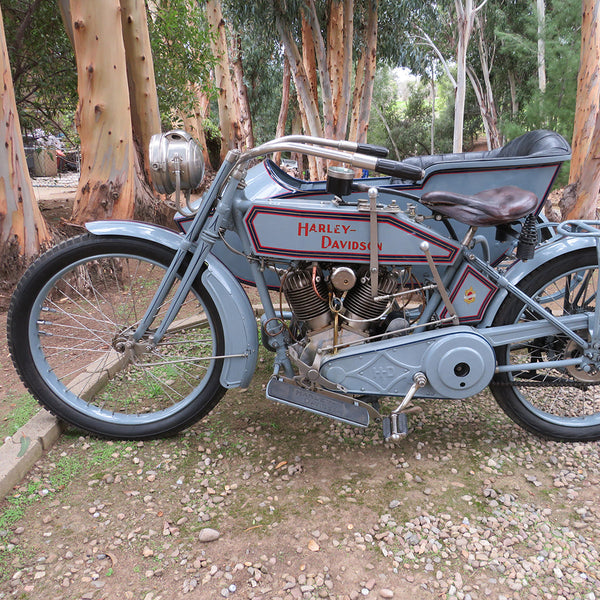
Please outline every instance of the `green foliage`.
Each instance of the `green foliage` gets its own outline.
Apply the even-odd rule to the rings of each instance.
[[[248,99],[252,116],[254,136],[256,144],[266,142],[275,136],[282,96],[283,52],[274,25],[274,3],[264,1],[245,3],[240,3],[233,0],[224,0],[223,7],[225,17],[231,24],[240,37],[245,82],[248,90]],[[291,21],[299,14],[299,7],[293,12],[293,7],[288,5],[287,19]]]
[[[148,16],[148,24],[154,63],[156,81],[161,117],[168,125],[172,119],[172,110],[179,109],[185,111],[191,110],[194,104],[194,95],[190,84],[197,86],[204,93],[210,96],[214,91],[210,73],[216,59],[210,50],[211,33],[201,3],[194,0],[159,0],[153,4]]]
[[[56,2],[37,2],[33,0],[2,0],[2,11],[18,112],[23,131],[32,131],[37,128],[54,133],[61,131],[69,137],[73,136],[72,119],[77,103],[77,77],[75,60],[73,50],[64,28]]]
[[[430,86],[416,79],[408,83],[404,92],[400,91],[392,70],[384,66],[377,71],[369,129],[369,142],[390,148],[390,158],[401,160],[409,156],[431,154],[431,133],[432,107]],[[452,151],[453,114],[452,87],[446,77],[437,82],[434,153],[448,152]],[[472,136],[478,125],[474,119],[466,119],[466,130]],[[472,103],[468,103],[470,115],[473,110]]]
[[[547,7],[546,18],[546,68],[547,86],[544,93],[539,91],[537,76],[537,23],[535,14],[530,14],[522,35],[512,32],[498,32],[503,44],[503,53],[511,56],[512,61],[519,60],[521,65],[520,74],[527,79],[520,82],[519,88],[522,105],[519,114],[515,116],[504,113],[503,130],[510,138],[525,131],[538,128],[547,128],[558,132],[568,139],[572,137],[578,74],[580,46],[581,4],[580,0],[565,0],[559,3],[555,2]]]

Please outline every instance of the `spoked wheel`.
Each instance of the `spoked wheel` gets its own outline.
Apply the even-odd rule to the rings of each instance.
[[[497,374],[490,387],[497,402],[510,418],[528,430],[543,437],[559,441],[588,441],[600,439],[600,371],[594,368],[586,372],[575,365],[562,368],[544,368]],[[580,313],[592,313],[595,307],[598,282],[597,254],[594,248],[559,256],[550,263],[536,270],[523,281],[520,287],[555,316]],[[582,355],[582,348],[563,333],[506,345],[496,349],[498,365],[510,365],[576,358]],[[501,307],[493,325],[504,325],[538,319],[517,298],[509,297]],[[577,331],[582,339],[589,340],[589,331]]]
[[[8,314],[9,347],[18,372],[34,396],[52,413],[77,427],[107,437],[123,439],[143,439],[174,433],[190,425],[208,413],[225,393],[219,382],[224,344],[222,328],[214,303],[199,282],[195,282],[180,311],[157,346],[152,345],[151,334],[165,313],[174,290],[162,305],[147,335],[137,342],[132,336],[153,297],[173,256],[170,250],[151,242],[124,237],[100,237],[86,235],[61,244],[36,261],[23,277],[14,294]]]

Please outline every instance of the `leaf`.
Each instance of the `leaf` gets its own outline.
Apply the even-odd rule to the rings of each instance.
[[[17,455],[18,459],[19,458],[25,455],[31,442],[31,438],[22,435],[21,440],[21,444],[19,452]]]

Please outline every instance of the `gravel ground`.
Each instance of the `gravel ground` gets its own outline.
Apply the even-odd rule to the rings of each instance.
[[[377,425],[362,431],[263,400],[264,372],[248,392],[230,392],[209,417],[178,437],[145,443],[105,442],[69,430],[0,508],[0,598],[129,599],[217,598],[286,600],[303,599],[413,598],[594,600],[600,588],[600,476],[599,443],[565,445],[539,440],[515,427],[501,412],[487,393],[469,401],[422,403],[423,411],[410,417],[411,435],[398,444],[384,444]]]

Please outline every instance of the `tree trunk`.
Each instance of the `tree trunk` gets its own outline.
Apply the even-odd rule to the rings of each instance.
[[[74,37],[73,24],[70,11],[70,0],[57,0],[58,5],[61,16],[66,33],[70,40],[74,49]]]
[[[356,134],[354,140],[359,143],[366,143],[367,139],[367,134],[373,91],[376,68],[377,36],[378,0],[373,0],[370,4],[364,43],[364,79],[362,83],[357,116],[356,129]]]
[[[589,149],[593,129],[599,109],[600,93],[600,30],[598,29],[600,21],[600,4],[592,0],[583,0],[583,7],[581,55],[578,82],[574,128],[572,144],[572,157],[570,170],[569,183],[574,183],[581,178],[583,165]]]
[[[332,100],[333,128],[332,137],[345,140],[348,126],[350,87],[352,76],[352,52],[354,4],[353,0],[330,0],[330,4],[327,39],[328,69],[331,82]]]
[[[455,5],[457,13],[458,42],[457,45],[457,85],[455,93],[454,129],[453,140],[453,152],[458,153],[462,152],[463,146],[464,113],[466,90],[466,57],[469,40],[472,32],[474,15],[472,0],[459,0],[455,0]]]
[[[298,177],[303,179],[305,175],[304,171],[305,169],[305,161],[306,155],[298,153],[291,153],[291,160],[296,160],[298,167]],[[292,135],[298,135],[302,133],[302,120],[301,115],[298,109],[293,116],[291,126],[291,131]]]
[[[435,154],[435,136],[436,114],[436,92],[435,69],[432,61],[431,68],[431,97],[432,101],[431,112],[430,142],[430,153],[431,155]]]
[[[209,98],[201,91],[200,86],[188,84],[192,90],[195,98],[194,107],[191,113],[183,113],[181,110],[179,113],[184,123],[184,129],[197,140],[201,148],[204,161],[207,166],[211,164],[203,124],[208,116],[209,110]]]
[[[544,94],[546,87],[545,49],[545,0],[537,0],[538,38],[537,60],[538,68],[539,89]]]
[[[484,111],[487,122],[487,129],[488,149],[494,149],[500,147],[501,143],[501,138],[498,123],[498,112],[494,97],[492,84],[490,79],[491,67],[488,58],[490,54],[483,35],[483,27],[480,19],[476,17],[478,32],[478,42],[480,61],[483,74],[484,84],[482,87],[482,97],[485,109]]]
[[[81,141],[81,175],[72,217],[78,223],[100,219],[128,219],[133,218],[136,188],[134,164],[134,148],[129,100],[129,94],[123,38],[121,32],[121,8],[118,0],[108,0],[90,3],[83,0],[71,0],[70,7],[74,33],[74,43],[77,65],[79,103],[75,119]]]
[[[233,64],[234,82],[236,90],[236,96],[239,103],[240,123],[243,139],[242,145],[247,148],[251,148],[255,145],[253,132],[253,128],[247,87],[244,81],[244,73],[242,59],[241,36],[237,35],[234,38],[234,44],[233,53],[235,57]]]
[[[345,46],[344,45],[344,3],[340,0],[329,0],[329,4],[327,28],[327,69],[330,78],[331,100],[331,106],[333,118],[332,133],[333,138],[339,138],[338,132],[339,128],[338,123],[338,117],[339,109],[342,103],[342,90]]]
[[[145,5],[144,0],[121,0],[121,15],[123,36],[125,51],[133,134],[142,149],[143,167],[146,181],[151,182],[149,158],[149,147],[150,139],[153,134],[160,133],[161,127],[157,93]]]
[[[576,201],[573,206],[563,208],[563,218],[595,218],[600,180],[600,28],[600,4],[595,0],[583,0],[583,7],[581,54],[577,93],[570,174],[569,179],[570,184],[576,185]]]
[[[282,97],[277,126],[276,131],[276,139],[285,135],[285,127],[288,115],[290,96],[291,75],[289,62],[286,55],[284,58],[284,64],[282,88]],[[275,163],[279,165],[281,161],[281,152],[279,152],[274,154],[273,159]]]
[[[6,258],[4,251],[8,246],[17,247],[20,254],[29,258],[39,253],[41,247],[51,241],[51,235],[39,210],[28,171],[15,99],[1,9],[0,10],[0,75],[1,79],[0,98],[0,134],[2,142],[0,146],[0,253]]]
[[[215,67],[215,75],[216,85],[219,91],[218,101],[219,113],[219,120],[221,131],[221,160],[223,160],[229,150],[241,148],[242,136],[238,106],[233,91],[225,23],[223,19],[220,0],[208,0],[206,7],[206,13],[208,21],[214,33],[214,37],[211,42],[212,51],[217,59]]]
[[[518,113],[519,109],[519,103],[517,99],[516,84],[514,73],[509,70],[508,75],[509,86],[511,99],[511,113],[512,117],[516,117]]]
[[[311,27],[303,11],[301,20],[302,50],[302,62],[310,88],[315,105],[318,106],[318,80],[316,56],[314,44],[312,38],[312,32]]]
[[[334,112],[337,116],[336,121],[336,137],[340,139],[346,139],[348,128],[349,108],[350,110],[349,102],[352,76],[353,54],[353,47],[354,29],[353,25],[354,13],[354,0],[344,0],[344,38],[343,43],[344,47],[343,66],[340,76],[342,79],[342,87],[339,99],[339,104],[334,106]]]
[[[314,0],[307,0],[307,19],[310,26],[313,44],[316,57],[321,88],[323,115],[323,130],[325,137],[329,138],[333,137],[333,113],[332,90],[331,80],[328,68],[327,53],[316,11]]]
[[[359,57],[356,64],[354,89],[352,96],[352,109],[349,136],[349,140],[357,141],[359,117],[361,103],[361,99],[363,95],[365,83],[365,70],[366,56],[364,51]]]
[[[296,88],[299,107],[304,130],[309,135],[317,137],[323,137],[323,131],[319,115],[318,105],[315,100],[299,49],[293,38],[285,25],[280,6],[277,6],[276,19],[276,24],[284,50],[289,61],[293,81]],[[311,179],[324,179],[323,161],[309,157]]]

